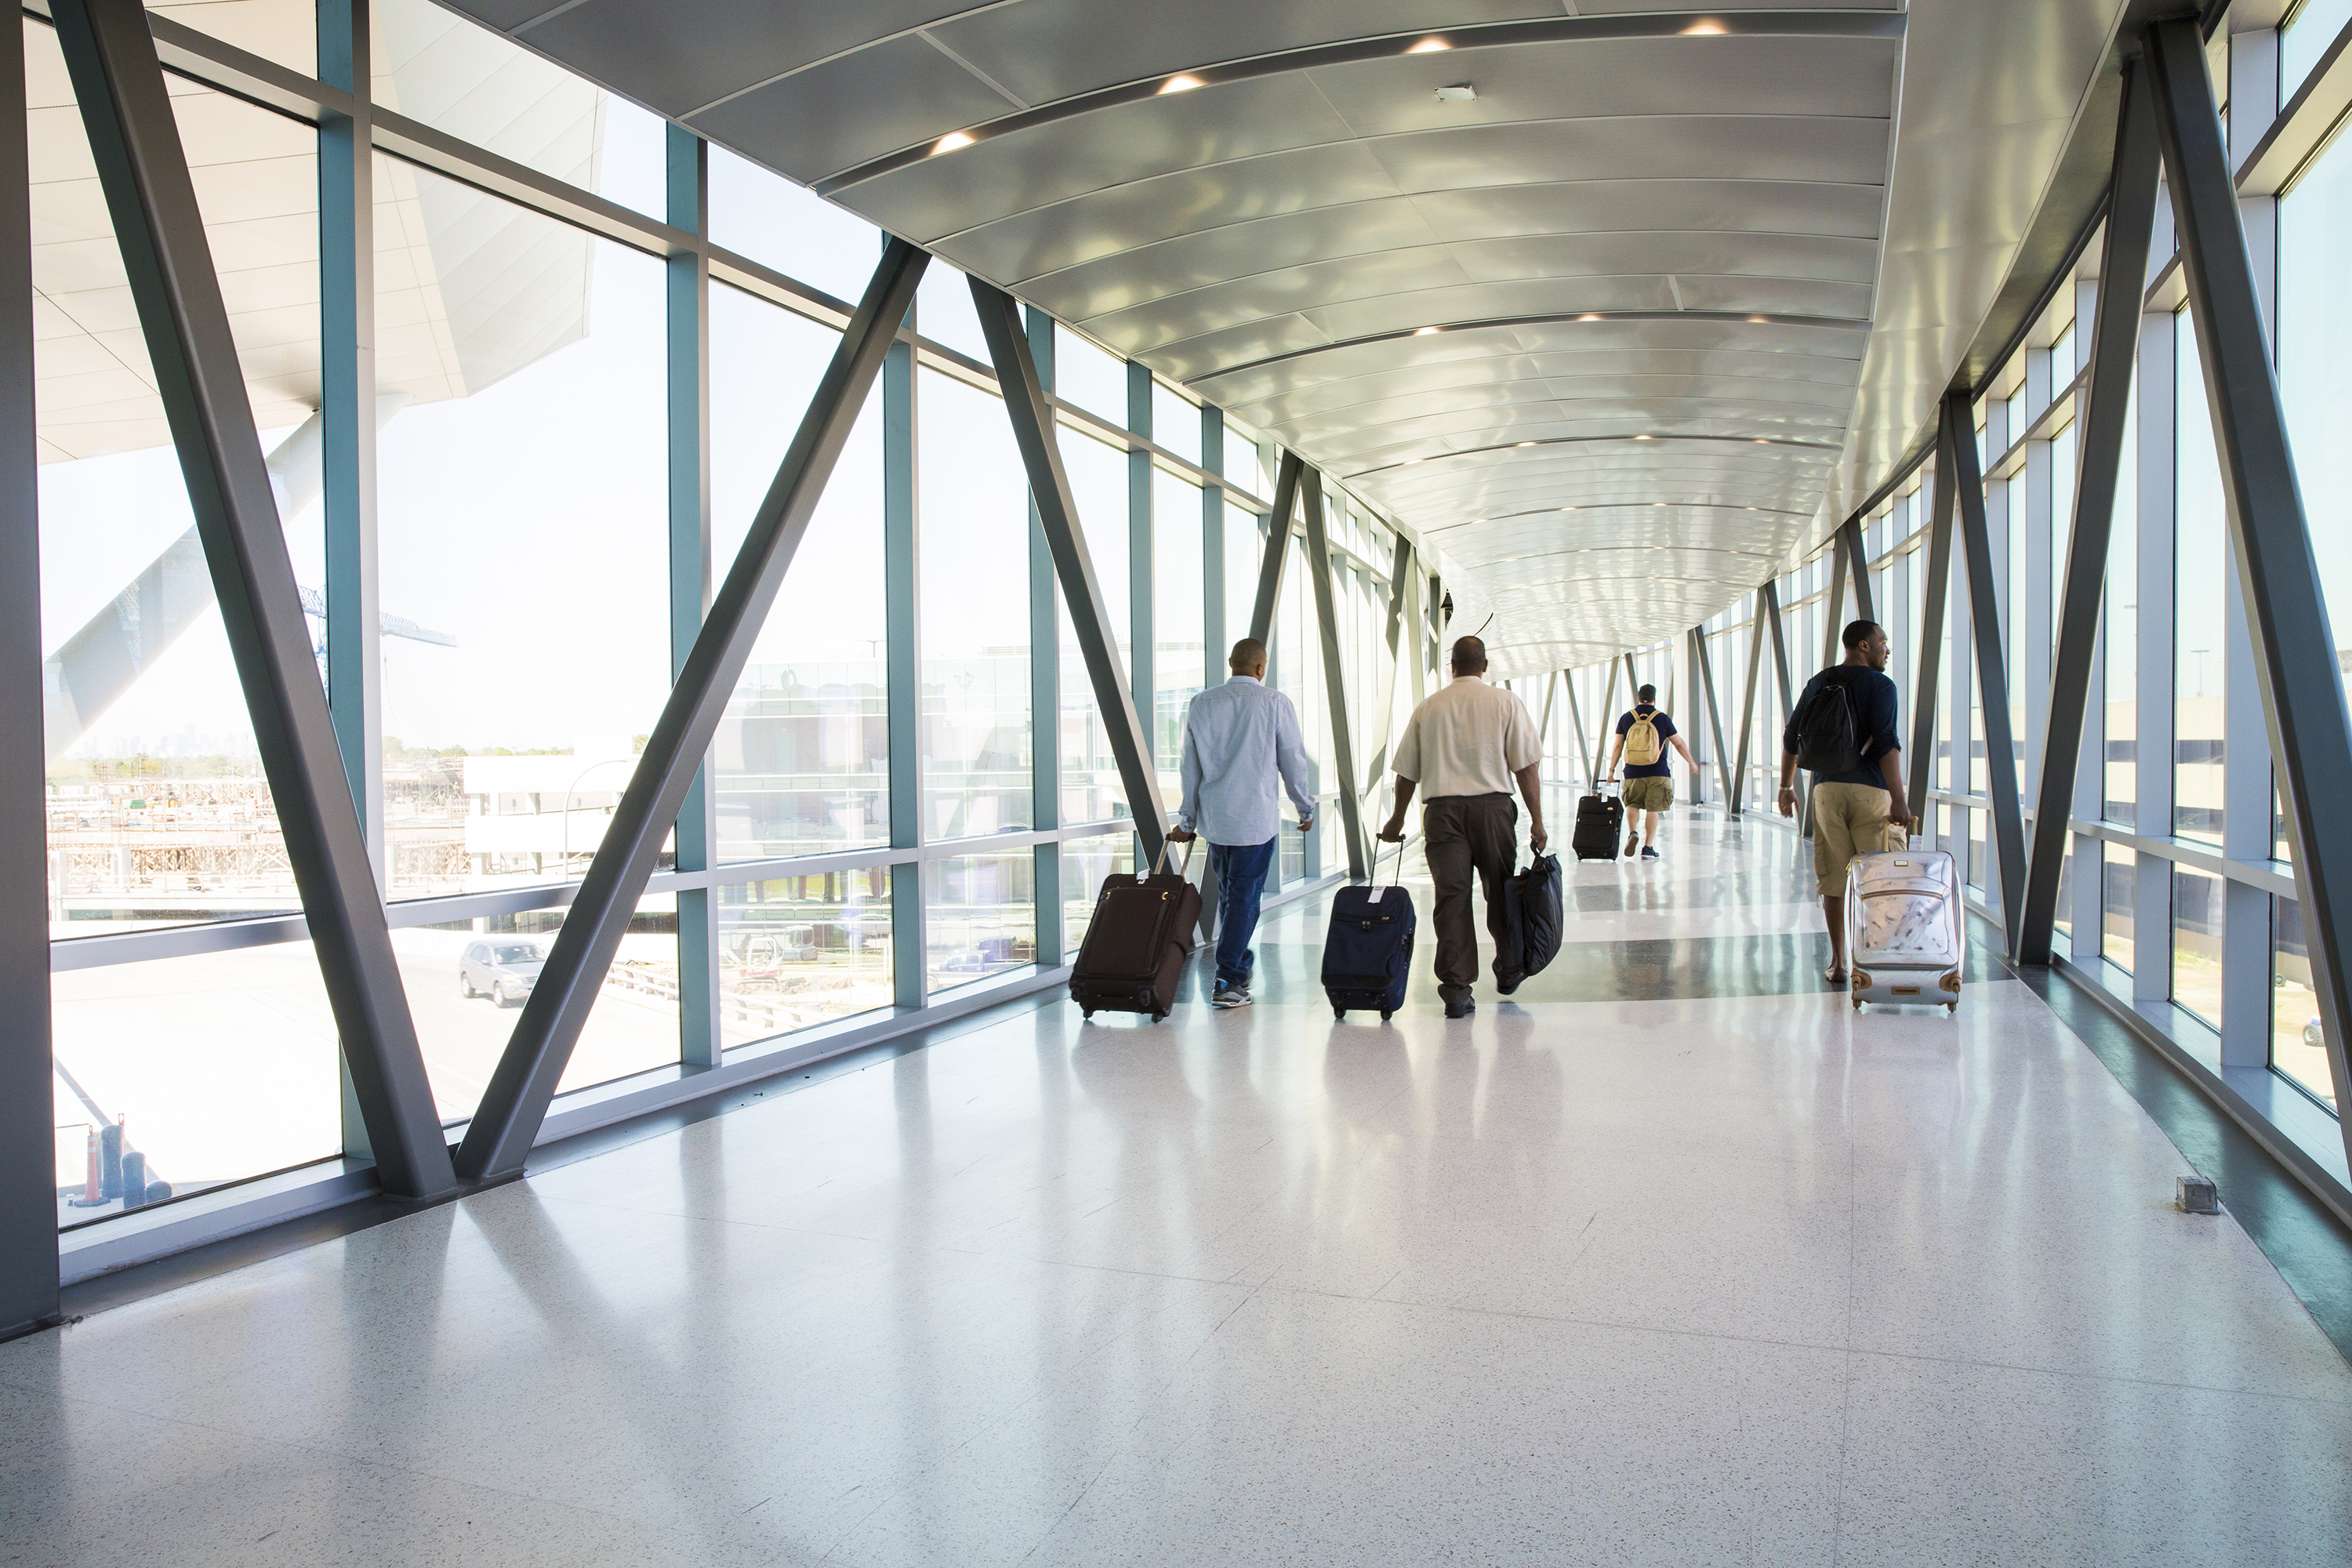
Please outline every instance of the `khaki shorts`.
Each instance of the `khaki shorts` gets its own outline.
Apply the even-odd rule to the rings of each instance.
[[[1629,778],[1624,781],[1622,791],[1623,803],[1627,811],[1667,812],[1671,809],[1674,798],[1674,786],[1671,777],[1653,775]]]
[[[1819,892],[1824,896],[1843,896],[1850,862],[1858,855],[1879,852],[1892,845],[1888,836],[1891,795],[1885,788],[1844,783],[1816,784],[1811,795],[1814,839],[1814,863]]]

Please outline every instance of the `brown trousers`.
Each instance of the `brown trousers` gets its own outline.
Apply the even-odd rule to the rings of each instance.
[[[1496,982],[1509,984],[1517,976],[1517,957],[1510,950],[1504,889],[1516,864],[1517,803],[1507,794],[1435,797],[1425,802],[1423,822],[1427,864],[1436,889],[1433,918],[1437,938],[1435,966],[1441,997],[1448,1003],[1471,998],[1478,970],[1476,931],[1471,900],[1474,869],[1484,889],[1487,930],[1496,950],[1493,966]]]

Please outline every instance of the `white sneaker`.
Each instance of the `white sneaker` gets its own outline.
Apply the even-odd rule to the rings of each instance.
[[[1211,1004],[1213,1008],[1223,1010],[1247,1006],[1252,1005],[1252,997],[1246,989],[1219,987],[1213,994]]]

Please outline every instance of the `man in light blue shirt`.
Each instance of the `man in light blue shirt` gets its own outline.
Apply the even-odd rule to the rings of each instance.
[[[1280,824],[1277,776],[1295,807],[1301,833],[1312,828],[1315,804],[1299,721],[1290,699],[1263,685],[1268,655],[1264,642],[1246,637],[1234,645],[1229,661],[1231,679],[1198,693],[1189,707],[1181,764],[1181,798],[1169,838],[1178,844],[1206,837],[1218,885],[1220,927],[1213,1007],[1247,1006],[1255,956],[1250,945],[1259,916],[1263,885],[1274,863]]]

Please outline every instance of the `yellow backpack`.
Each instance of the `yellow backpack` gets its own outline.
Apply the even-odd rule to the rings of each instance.
[[[1664,754],[1664,745],[1654,721],[1654,709],[1652,715],[1642,715],[1636,710],[1633,715],[1633,722],[1626,732],[1623,752],[1623,763],[1634,766],[1654,765]]]

